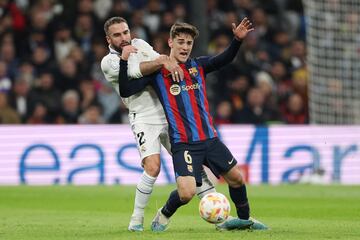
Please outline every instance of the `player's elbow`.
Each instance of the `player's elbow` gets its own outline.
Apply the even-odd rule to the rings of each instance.
[[[120,91],[120,96],[123,98],[127,98],[133,95],[131,92],[127,91],[120,90],[119,93]]]

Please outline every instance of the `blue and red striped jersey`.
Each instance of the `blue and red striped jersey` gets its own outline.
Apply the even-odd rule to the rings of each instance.
[[[170,139],[172,143],[188,143],[207,140],[218,136],[213,125],[213,121],[209,111],[209,106],[206,93],[205,78],[206,74],[216,70],[229,63],[233,60],[242,42],[234,38],[229,46],[221,53],[212,57],[209,56],[190,59],[184,64],[179,64],[185,73],[185,79],[179,83],[172,80],[171,76],[167,70],[163,69],[158,73],[135,80],[129,81],[127,74],[127,62],[122,60],[120,62],[121,71],[119,73],[119,92],[122,97],[128,97],[141,91],[150,83],[156,91],[159,98],[163,106],[169,125],[169,129]]]
[[[166,69],[162,69],[152,84],[157,93],[162,104],[169,124],[169,129],[170,137],[173,143],[177,143],[181,142],[185,143],[189,143],[213,138],[217,136],[216,130],[213,125],[213,120],[209,110],[209,106],[206,93],[205,75],[203,67],[201,63],[205,61],[194,59],[190,59],[184,64],[180,64],[180,66],[184,72],[184,80],[179,82],[173,81],[170,74]]]

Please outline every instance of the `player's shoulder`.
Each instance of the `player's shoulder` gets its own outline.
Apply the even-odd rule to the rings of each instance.
[[[192,58],[188,60],[191,64],[191,62],[198,64],[196,65],[200,65],[200,66],[208,63],[210,58],[212,57],[208,56],[199,56],[201,57]]]
[[[118,70],[119,68],[119,57],[115,54],[109,52],[109,53],[102,58],[101,63],[101,68],[103,72],[108,72],[112,70]]]
[[[132,45],[136,47],[142,46],[143,47],[150,47],[150,44],[146,42],[146,41],[142,39],[134,38],[133,40],[132,38],[131,45]]]
[[[129,62],[130,61],[136,59],[134,58],[130,59],[133,56],[142,61],[149,61],[153,60],[159,56],[159,54],[155,51],[154,50],[151,45],[150,45],[145,41],[141,39],[133,39],[131,43],[138,50],[136,54],[130,54]]]

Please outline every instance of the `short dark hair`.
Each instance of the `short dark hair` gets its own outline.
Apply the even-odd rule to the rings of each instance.
[[[123,22],[127,24],[128,24],[126,20],[124,18],[120,17],[113,17],[109,19],[104,23],[104,30],[106,34],[107,35],[108,35],[108,31],[110,26],[114,24],[122,23]]]
[[[170,38],[173,39],[177,36],[178,36],[183,33],[191,35],[194,39],[198,37],[199,33],[198,29],[195,26],[191,25],[192,24],[178,22],[178,23],[173,24],[170,31]]]

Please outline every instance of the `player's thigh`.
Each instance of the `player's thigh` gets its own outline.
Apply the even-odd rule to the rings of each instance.
[[[161,150],[160,135],[162,130],[162,126],[161,125],[139,124],[134,124],[132,127],[136,142],[139,153],[142,160],[149,156],[156,154],[160,154]]]
[[[227,173],[228,172],[237,165],[237,162],[230,151],[220,140],[216,138],[217,139],[212,139],[209,145],[208,146],[207,157],[205,163],[205,165],[209,167],[212,172],[218,177]]]
[[[206,153],[204,148],[193,148],[186,144],[181,144],[173,147],[173,162],[174,170],[176,178],[180,176],[184,177],[185,176],[190,176],[195,177],[195,182],[196,180],[197,185],[201,186],[201,175],[202,165],[204,161]]]

